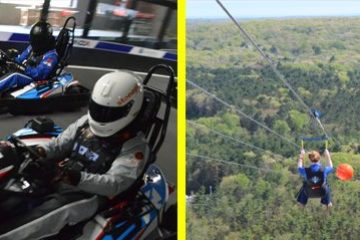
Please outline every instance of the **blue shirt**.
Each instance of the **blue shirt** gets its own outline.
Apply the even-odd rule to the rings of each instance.
[[[321,164],[319,163],[315,163],[311,164],[309,168],[310,168],[312,172],[316,172],[320,171],[321,167]],[[333,167],[328,166],[323,169],[324,174],[324,178],[325,182],[327,178],[327,175],[331,173],[333,171]],[[307,179],[306,172],[304,167],[299,167],[298,170],[299,174],[303,177],[306,182]]]
[[[37,66],[26,66],[25,70],[25,74],[29,76],[35,80],[46,80],[52,72],[57,65],[58,61],[58,55],[55,49],[54,49],[47,52],[43,55],[41,60]],[[19,56],[15,58],[15,61],[21,64],[26,60],[27,60],[32,51],[32,50],[31,46],[28,46]]]

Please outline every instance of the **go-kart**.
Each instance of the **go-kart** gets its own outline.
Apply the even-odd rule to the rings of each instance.
[[[62,70],[68,65],[74,41],[74,34],[76,22],[74,17],[69,17],[65,22],[56,40],[55,46],[59,60],[58,64],[48,78],[40,81],[36,81],[24,87],[8,89],[4,92],[0,93],[0,113],[8,112],[12,114],[36,114],[56,110],[74,110],[87,105],[90,94],[89,90],[76,81],[71,73],[67,73]],[[22,72],[26,67],[18,63],[13,58],[18,55],[17,50],[11,49],[6,52],[0,50],[0,76],[13,71]]]
[[[44,238],[48,240],[97,239],[175,239],[176,233],[176,216],[177,210],[174,186],[168,183],[159,167],[154,164],[158,152],[164,140],[171,108],[170,98],[172,89],[174,85],[174,74],[172,69],[165,65],[157,65],[150,70],[144,81],[144,91],[145,97],[143,106],[135,122],[140,131],[144,132],[150,148],[150,156],[142,175],[129,189],[112,199],[105,202],[91,219],[72,226],[66,226],[55,236]],[[43,187],[52,184],[38,182],[24,175],[23,171],[30,162],[35,161],[39,158],[38,153],[33,149],[42,142],[47,141],[61,133],[62,129],[47,118],[39,117],[29,121],[24,127],[6,138],[15,146],[17,155],[16,159],[5,161],[0,158],[0,202],[5,194],[21,194],[39,197],[52,191],[53,187]],[[166,69],[169,73],[169,83],[165,92],[146,85],[156,69]],[[162,101],[166,107],[160,111]]]

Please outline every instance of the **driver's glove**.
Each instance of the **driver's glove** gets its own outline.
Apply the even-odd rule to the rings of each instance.
[[[10,70],[12,71],[21,72],[19,73],[24,73],[25,71],[25,67],[17,63],[13,62],[9,62],[7,63],[8,65]]]
[[[9,141],[2,141],[4,140],[0,141],[0,146],[2,147],[6,147],[15,148],[15,146]]]
[[[42,147],[41,146],[37,146],[36,149],[37,154],[42,157],[45,158],[46,158],[47,154],[46,155],[46,150]]]
[[[24,168],[23,173],[25,176],[31,178],[43,181],[52,181],[56,174],[56,164],[52,161],[44,158],[40,158],[31,162]]]
[[[73,170],[67,169],[68,170],[64,170],[61,180],[66,183],[72,185],[76,186],[80,182],[81,176],[81,172],[77,170]]]
[[[57,170],[58,172],[55,181],[61,181],[68,184],[76,186],[80,182],[81,176],[82,164],[76,164],[80,162],[76,162],[72,161],[69,159],[65,159],[57,164]]]
[[[4,54],[0,52],[0,65],[2,65],[6,64],[6,56]]]

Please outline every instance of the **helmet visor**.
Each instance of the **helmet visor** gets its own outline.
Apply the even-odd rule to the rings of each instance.
[[[131,101],[124,106],[120,107],[109,107],[98,104],[90,98],[89,109],[89,113],[92,119],[97,122],[106,123],[112,122],[120,119],[127,116],[129,113],[133,104],[133,101]]]
[[[32,48],[32,49],[35,53],[42,52],[42,50],[46,48],[47,47],[43,47],[48,43],[45,42],[47,42],[45,38],[44,37],[34,36],[32,37],[31,35],[30,40],[30,44]]]

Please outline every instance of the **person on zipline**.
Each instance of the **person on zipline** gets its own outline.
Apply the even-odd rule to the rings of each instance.
[[[308,157],[312,164],[308,167],[305,168],[303,163],[305,154],[305,150],[301,148],[301,151],[298,162],[298,170],[299,174],[303,177],[304,181],[303,185],[297,195],[297,202],[303,207],[307,204],[308,198],[321,198],[321,204],[326,205],[328,210],[332,205],[330,188],[327,182],[327,177],[333,170],[333,166],[330,154],[327,147],[324,152],[325,157],[327,162],[327,165],[324,169],[321,165],[320,160],[321,157],[319,151],[313,151],[309,152]]]

